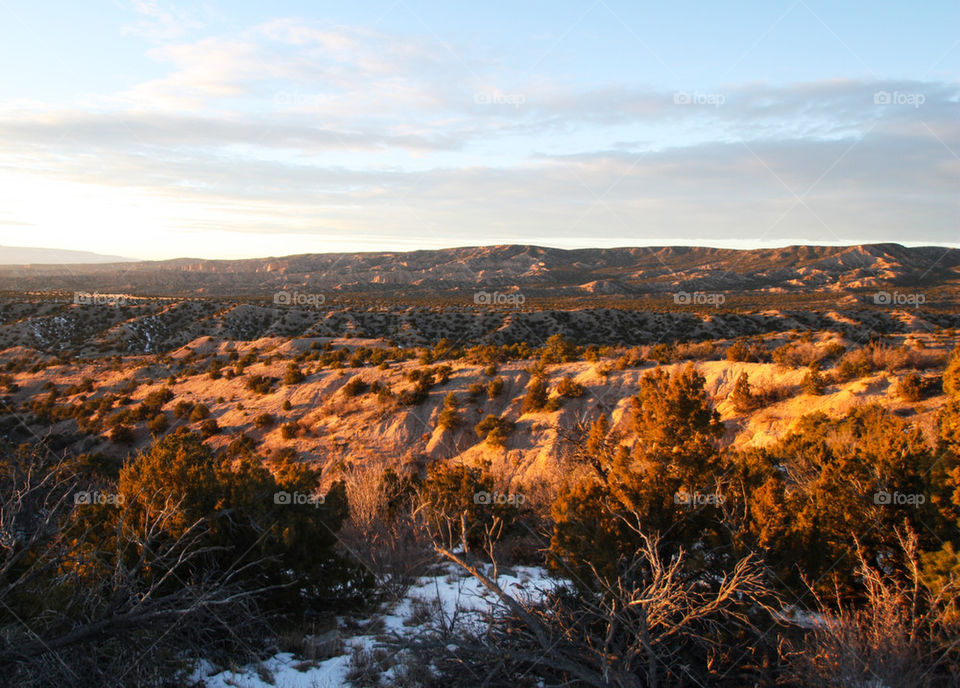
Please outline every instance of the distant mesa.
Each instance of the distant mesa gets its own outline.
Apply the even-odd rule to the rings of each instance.
[[[705,247],[670,247],[562,249],[522,245],[479,246],[419,251],[309,254],[236,260],[179,259],[160,261],[137,261],[85,252],[49,249],[0,247],[0,289],[27,291],[94,291],[148,295],[269,298],[278,291],[295,289],[312,293],[360,294],[377,298],[438,297],[471,303],[477,289],[502,292],[518,291],[530,297],[546,298],[570,296],[617,298],[668,294],[673,291],[782,293],[835,292],[888,288],[960,287],[960,248],[906,247],[895,243],[848,246],[797,246],[740,250]]]
[[[83,264],[98,264],[128,262],[136,262],[136,259],[112,255],[107,255],[84,251],[36,247],[6,246],[0,246],[0,265]]]

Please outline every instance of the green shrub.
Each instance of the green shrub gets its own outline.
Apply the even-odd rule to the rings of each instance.
[[[275,380],[262,375],[255,375],[248,378],[246,384],[247,389],[258,394],[264,395],[269,393],[272,391]]]
[[[801,382],[801,388],[804,393],[814,396],[821,396],[826,390],[827,382],[817,366],[813,365],[810,369],[804,376]]]
[[[672,345],[664,343],[659,343],[652,346],[646,357],[659,364],[664,365],[668,364],[676,360],[676,348]],[[629,361],[624,363],[629,363]]]
[[[220,433],[220,427],[215,419],[207,419],[200,424],[200,434],[205,439]]]
[[[557,386],[557,392],[560,396],[570,398],[578,398],[584,395],[587,389],[581,384],[577,382],[570,376],[566,376],[560,380]]]
[[[493,446],[504,446],[508,436],[515,426],[514,422],[496,416],[491,414],[475,426],[475,431],[478,437],[483,439],[489,444]]]
[[[285,372],[284,379],[284,384],[288,386],[298,384],[304,380],[305,376],[296,363],[290,362]]]
[[[190,417],[191,422],[196,422],[204,420],[210,416],[210,409],[204,404],[201,403],[194,406],[191,412]]]
[[[402,390],[397,400],[398,404],[406,407],[418,405],[424,402],[428,397],[431,386],[430,382],[428,378],[419,378],[412,390]]]
[[[367,391],[368,387],[367,383],[358,375],[353,377],[342,387],[344,395],[351,397],[355,397]]]
[[[743,413],[755,409],[755,402],[749,381],[748,375],[744,372],[739,377],[731,394],[731,400],[735,410],[739,413]]]
[[[726,352],[726,357],[728,361],[735,362],[746,362],[758,360],[752,347],[742,340],[738,340],[729,347]]]
[[[180,401],[175,405],[174,410],[174,415],[178,418],[182,418],[189,415],[192,411],[195,405],[188,401]]]
[[[860,378],[871,374],[875,369],[872,358],[866,350],[862,349],[858,349],[847,353],[842,356],[837,365],[835,374],[839,381],[847,381]]]
[[[527,392],[523,399],[521,407],[521,413],[527,413],[539,411],[544,409],[549,398],[547,382],[544,377],[534,376],[530,381],[527,387]]]
[[[294,421],[292,422],[286,423],[281,426],[281,435],[283,439],[288,440],[294,439],[298,434],[300,430],[300,425]]]
[[[253,422],[254,426],[260,429],[271,427],[275,424],[275,419],[273,415],[269,413],[262,413],[255,417]]]
[[[492,475],[479,468],[438,462],[431,465],[421,491],[423,509],[431,535],[445,547],[455,547],[461,543],[461,523],[464,528],[462,534],[466,538],[468,546],[478,548],[483,545],[486,532],[498,521],[503,528],[492,531],[502,533],[512,526],[519,512],[516,505],[488,502],[487,498],[495,493],[495,483]]]
[[[453,392],[449,392],[444,399],[443,408],[438,419],[438,426],[443,429],[455,429],[461,423],[458,411],[458,404],[455,396]]]
[[[135,440],[133,431],[130,426],[123,424],[118,424],[113,427],[109,436],[111,441],[118,444],[128,445],[132,445]]]
[[[377,399],[378,403],[385,404],[393,400],[393,393],[388,383],[377,380],[371,386],[371,393],[375,394]]]
[[[577,359],[578,353],[578,348],[575,344],[565,339],[561,334],[557,333],[547,339],[541,351],[540,360],[546,364],[553,364],[572,361]]]
[[[335,534],[349,513],[343,483],[331,485],[320,504],[278,499],[277,495],[297,493],[311,496],[320,490],[320,474],[303,465],[284,461],[271,472],[255,457],[244,455],[237,460],[220,461],[197,434],[186,433],[167,436],[121,469],[118,488],[131,524],[141,523],[149,513],[174,504],[174,513],[162,522],[163,531],[152,537],[176,538],[199,522],[205,526],[197,530],[198,546],[205,548],[204,565],[214,571],[245,570],[240,582],[252,586],[266,586],[258,598],[262,612],[298,617],[307,609],[328,613],[334,605],[356,600],[365,590],[363,569],[337,554]],[[175,575],[168,585],[183,584]],[[150,552],[144,566],[149,568]]]
[[[252,454],[256,447],[256,440],[249,436],[244,434],[238,434],[229,444],[225,450],[226,457],[233,458]]]
[[[155,436],[159,436],[169,428],[169,422],[164,413],[157,413],[148,423],[148,430]]]
[[[815,363],[819,364],[828,357],[826,350],[811,342],[789,342],[773,350],[772,355],[773,362],[779,366],[785,368],[807,367]]]
[[[897,386],[897,394],[903,401],[912,402],[917,402],[922,398],[921,383],[921,377],[915,372],[910,372],[899,379]]]
[[[165,404],[174,398],[174,394],[172,390],[167,387],[160,388],[162,389],[151,391],[140,405],[138,413],[140,419],[145,420],[153,417],[160,412]]]

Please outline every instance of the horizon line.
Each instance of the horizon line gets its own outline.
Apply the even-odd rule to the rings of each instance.
[[[215,261],[230,262],[252,260],[284,259],[315,255],[338,255],[409,254],[421,252],[439,252],[472,249],[522,247],[561,251],[653,249],[680,248],[692,248],[740,251],[772,250],[799,247],[824,248],[847,248],[890,245],[905,248],[931,248],[960,249],[960,243],[934,243],[905,241],[843,242],[823,242],[813,243],[801,242],[776,242],[745,247],[739,245],[703,243],[684,243],[617,245],[583,245],[567,247],[535,243],[489,243],[403,249],[323,251],[311,251],[278,255],[259,255],[226,258],[193,256],[188,255],[170,258],[147,258],[110,255],[88,250],[59,247],[0,245],[0,253],[4,249],[72,252],[109,258],[119,258],[120,260],[68,263],[60,261],[24,263],[20,262],[6,263],[0,257],[0,266],[60,265],[97,265],[104,266],[131,263],[166,263],[180,261]]]

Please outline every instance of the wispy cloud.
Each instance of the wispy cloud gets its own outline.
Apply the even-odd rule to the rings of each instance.
[[[137,16],[136,20],[125,28],[126,33],[145,37],[155,41],[165,41],[179,38],[190,30],[203,28],[204,24],[196,10],[186,10],[163,0],[128,0],[127,5]],[[206,14],[210,13],[210,9],[206,7]]]
[[[782,85],[759,83],[665,90],[628,82],[588,88],[545,75],[518,76],[458,45],[456,60],[431,37],[394,35],[371,29],[278,19],[229,35],[183,40],[176,28],[195,25],[168,7],[146,2],[137,5],[167,39],[148,53],[168,73],[130,88],[70,106],[20,102],[0,104],[0,171],[16,172],[21,185],[35,179],[129,190],[162,203],[164,226],[179,231],[301,234],[366,233],[434,242],[440,232],[449,244],[544,240],[540,243],[669,243],[666,238],[715,243],[724,238],[873,241],[899,239],[907,228],[920,228],[931,241],[955,242],[960,170],[960,86],[936,81],[834,79]],[[22,204],[16,221],[29,221],[30,208]]]

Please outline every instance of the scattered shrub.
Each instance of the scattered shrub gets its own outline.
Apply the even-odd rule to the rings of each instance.
[[[767,352],[761,344],[756,342],[749,342],[742,340],[738,340],[726,349],[726,356],[727,360],[733,362],[762,362],[768,358]]]
[[[296,421],[286,423],[281,426],[281,435],[283,439],[288,440],[294,439],[299,433],[301,428]]]
[[[807,367],[815,363],[819,364],[828,357],[827,350],[811,342],[789,342],[773,350],[772,355],[772,361],[780,367],[787,368]]]
[[[460,422],[456,397],[453,392],[449,392],[444,399],[443,408],[438,419],[438,426],[443,429],[454,429],[459,426]]]
[[[739,413],[750,411],[755,408],[755,400],[750,386],[748,374],[744,372],[740,376],[737,381],[731,394],[731,400],[735,410]]]
[[[192,411],[195,405],[188,401],[180,401],[175,405],[174,410],[174,415],[178,418],[182,418],[189,415]]]
[[[491,414],[475,426],[475,431],[478,436],[483,439],[489,444],[493,446],[504,446],[509,434],[514,428],[515,424],[511,421]]]
[[[575,344],[565,339],[561,334],[557,333],[547,339],[541,351],[540,360],[546,364],[553,364],[572,361],[577,359],[578,353],[578,348]]]
[[[577,382],[570,376],[566,376],[560,380],[557,386],[557,392],[560,396],[570,398],[578,398],[584,395],[587,389],[581,384]]]
[[[804,393],[814,396],[820,396],[826,391],[827,382],[823,375],[820,371],[818,366],[812,365],[801,381],[801,388]]]
[[[378,380],[374,382],[371,388],[371,392],[375,394],[379,404],[386,404],[392,401],[394,396],[389,384]]]
[[[133,431],[130,426],[123,424],[118,424],[112,428],[109,436],[111,441],[118,444],[131,445],[133,444],[135,440]]]
[[[936,376],[922,376],[915,372],[909,372],[899,379],[896,390],[897,394],[903,401],[910,402],[917,402],[932,395],[937,394],[940,389],[942,383],[940,378]]]
[[[275,422],[275,419],[273,415],[269,413],[262,413],[255,417],[253,421],[254,426],[260,429],[268,428],[273,426]]]
[[[169,422],[164,413],[157,413],[148,423],[148,430],[155,436],[159,436],[169,428]]]
[[[674,360],[678,361],[693,360],[718,360],[722,358],[724,354],[722,347],[714,340],[699,342],[690,342],[680,343],[676,345],[673,353]]]
[[[367,383],[358,375],[353,377],[342,387],[344,395],[351,397],[355,397],[367,391],[368,387]]]
[[[653,346],[647,354],[647,358],[661,365],[665,365],[674,361],[676,357],[676,349],[674,345],[663,343],[658,343]]]
[[[220,427],[215,419],[207,419],[201,423],[199,428],[201,436],[204,438],[208,438],[220,432]]]
[[[534,376],[530,381],[527,387],[527,392],[523,399],[521,407],[521,413],[529,413],[542,410],[546,407],[549,396],[547,383],[544,377]]]
[[[210,409],[204,404],[200,403],[192,407],[189,418],[191,422],[197,422],[205,419],[210,416]]]
[[[272,391],[274,380],[262,375],[255,375],[248,378],[246,384],[247,389],[258,394],[264,395],[269,393]]]
[[[288,386],[298,384],[304,380],[305,376],[296,363],[290,362],[285,372],[284,379],[284,384]]]

